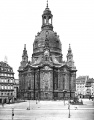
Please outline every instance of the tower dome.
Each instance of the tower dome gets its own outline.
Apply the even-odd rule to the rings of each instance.
[[[56,32],[53,31],[52,18],[53,16],[49,8],[48,9],[48,4],[47,2],[47,6],[44,11],[42,17],[42,23],[41,32],[38,32],[36,36],[35,35],[35,39],[33,45],[33,56],[37,56],[43,53],[43,52],[45,45],[45,41],[47,35],[47,39],[49,40],[49,46],[51,55],[53,55],[53,54],[57,56],[62,55],[62,47],[59,37]]]

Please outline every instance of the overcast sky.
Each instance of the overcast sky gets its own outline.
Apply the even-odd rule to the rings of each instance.
[[[94,0],[49,0],[49,7],[53,15],[53,24],[54,30],[59,36],[62,44],[62,48],[63,60],[66,60],[67,51],[69,46],[70,43],[71,45],[72,50],[73,54],[73,58],[77,69],[77,77],[80,75],[89,75],[89,77],[93,77],[94,79]],[[22,59],[22,55],[24,46],[24,44],[26,44],[28,55],[30,61],[33,51],[33,44],[35,37],[36,33],[41,31],[42,19],[41,15],[42,15],[46,7],[46,0],[0,0],[0,61],[4,61],[4,57],[7,56],[8,60],[8,64],[12,67],[15,73],[15,78],[18,78],[18,73],[17,71],[19,66]]]

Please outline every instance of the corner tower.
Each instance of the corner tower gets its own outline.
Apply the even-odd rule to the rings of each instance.
[[[22,61],[27,62],[28,62],[28,56],[26,48],[26,44],[24,44],[24,48],[22,57]]]
[[[69,43],[69,47],[68,52],[66,58],[67,56],[67,63],[70,67],[74,67],[74,63],[72,50],[70,45]]]
[[[26,44],[24,44],[24,48],[22,56],[22,60],[20,64],[19,70],[23,70],[23,69],[26,65],[28,62],[28,56],[26,48]]]

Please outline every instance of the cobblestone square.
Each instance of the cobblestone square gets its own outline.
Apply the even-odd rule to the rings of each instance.
[[[12,120],[12,108],[14,108],[14,115],[13,120],[62,120],[62,119],[66,120],[70,119],[71,120],[76,120],[74,119],[81,120],[94,120],[94,102],[91,100],[86,100],[88,99],[84,100],[83,99],[84,105],[70,105],[70,118],[68,118],[69,114],[68,103],[68,101],[65,101],[65,105],[64,106],[64,101],[37,101],[37,103],[36,105],[36,101],[28,101],[20,103],[10,104],[6,104],[3,108],[0,104],[0,120]],[[30,106],[30,110],[27,110],[27,108],[29,108]]]

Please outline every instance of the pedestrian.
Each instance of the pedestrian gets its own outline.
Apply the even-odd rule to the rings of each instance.
[[[2,100],[2,107],[4,107],[4,102]]]
[[[90,101],[90,97],[89,95],[89,99]]]

